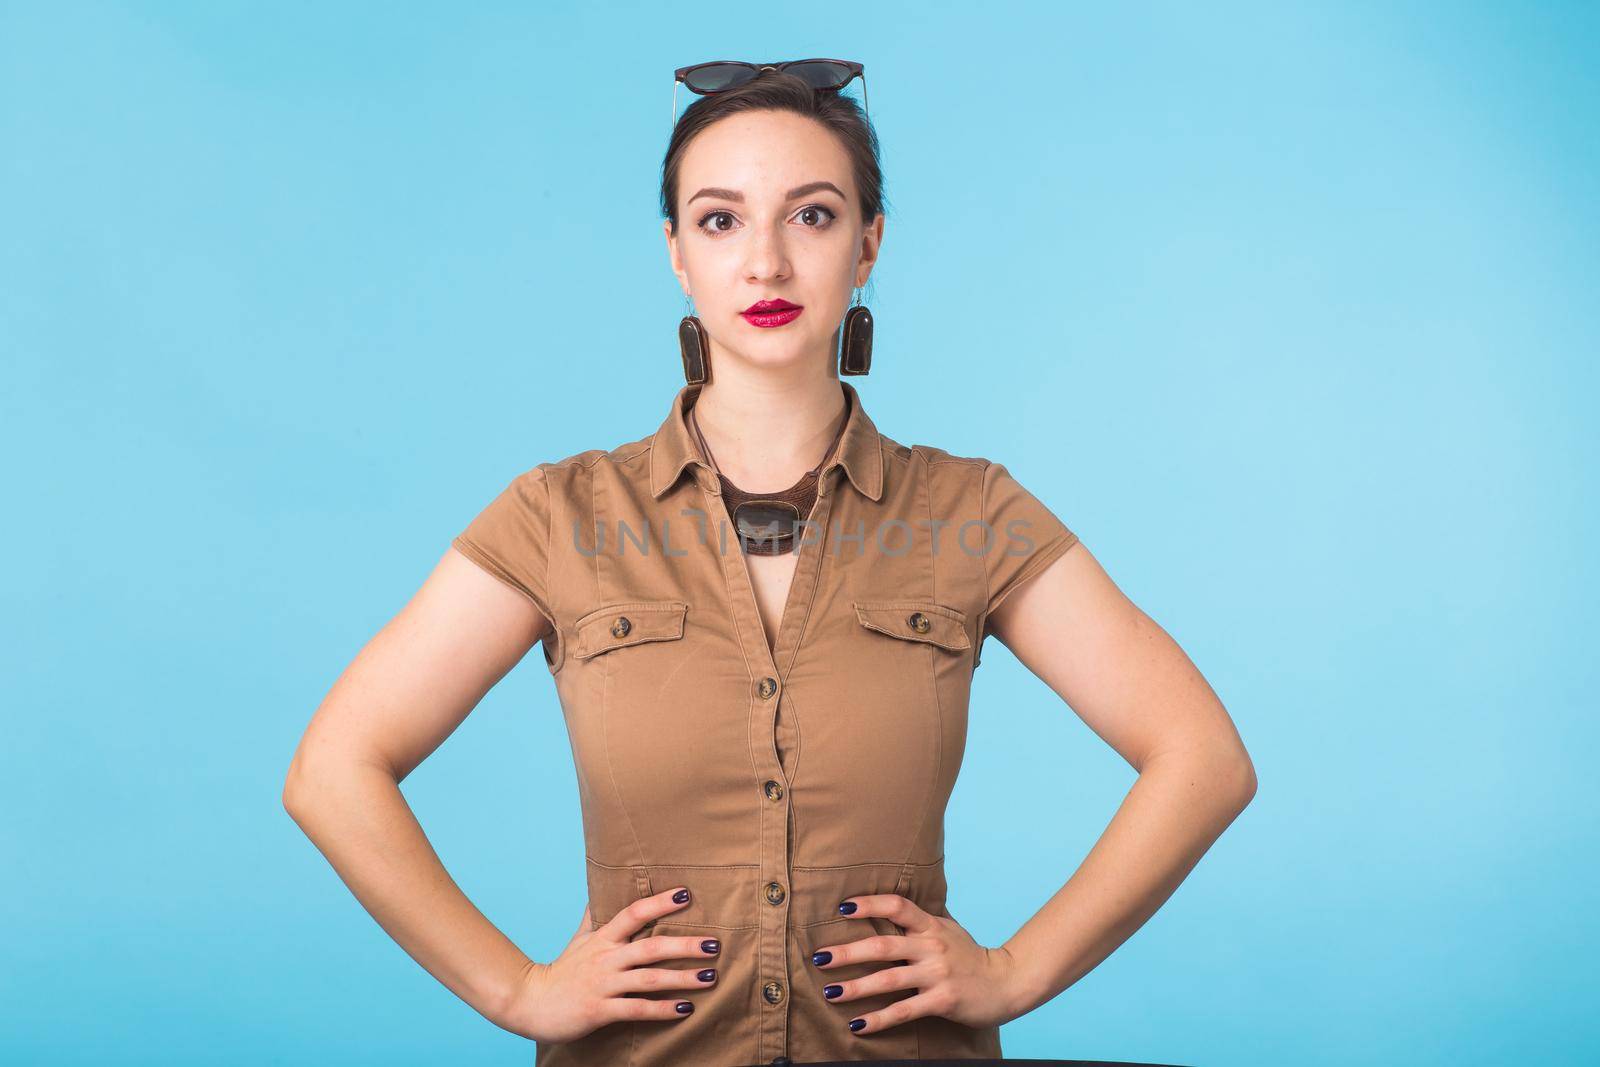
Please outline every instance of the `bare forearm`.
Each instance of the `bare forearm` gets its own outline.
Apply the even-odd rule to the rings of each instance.
[[[491,1021],[495,1021],[519,978],[533,963],[473,905],[445,869],[390,773],[377,766],[346,764],[335,769],[301,773],[285,796],[286,808],[368,912],[407,953],[450,990]]]
[[[1143,925],[1168,898],[1253,796],[1254,780],[1248,762],[1235,757],[1182,754],[1154,760],[1147,764],[1097,843],[1071,878],[1004,946],[1016,962],[1019,979],[1019,1016],[1047,1002],[1093,969]]]

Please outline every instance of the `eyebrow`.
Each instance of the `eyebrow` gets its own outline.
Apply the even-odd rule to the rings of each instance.
[[[831,191],[843,199],[847,199],[841,190],[831,182],[823,180],[804,184],[788,191],[785,198],[791,200],[815,192],[825,190]],[[710,187],[702,189],[689,198],[685,203],[690,203],[701,197],[713,197],[743,203],[745,199],[741,192],[723,188]]]

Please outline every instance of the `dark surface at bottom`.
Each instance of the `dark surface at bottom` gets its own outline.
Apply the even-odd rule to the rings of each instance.
[[[990,1064],[999,1067],[1187,1067],[1187,1065],[1160,1064],[1126,1061],[1096,1061],[1049,1059],[918,1059],[830,1061],[795,1061],[783,1056],[767,1063],[745,1065],[745,1067],[983,1067]]]

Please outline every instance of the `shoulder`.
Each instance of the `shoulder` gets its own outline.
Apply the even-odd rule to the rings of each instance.
[[[540,462],[516,475],[515,480],[528,485],[539,485],[542,491],[557,495],[578,491],[585,491],[596,477],[648,480],[649,458],[653,435],[612,446],[590,448],[555,459]]]
[[[942,447],[926,444],[905,445],[880,434],[886,470],[903,478],[920,479],[948,495],[971,494],[974,501],[981,492],[985,469],[992,463],[988,458],[956,454]]]

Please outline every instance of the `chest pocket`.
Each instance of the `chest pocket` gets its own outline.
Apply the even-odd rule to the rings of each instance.
[[[950,652],[962,652],[972,647],[966,628],[966,615],[959,610],[923,599],[852,601],[860,626],[906,641],[922,642]]]
[[[576,647],[571,654],[576,660],[586,660],[632,646],[653,642],[679,640],[684,636],[684,623],[688,605],[685,601],[633,601],[604,606],[584,614],[573,623],[577,637]]]

